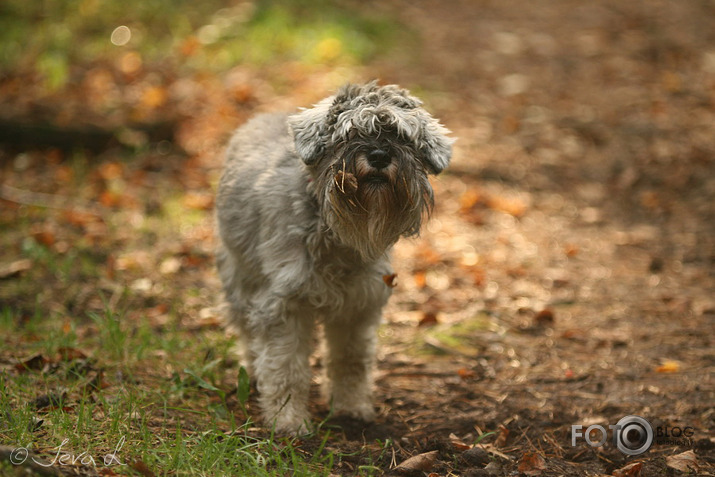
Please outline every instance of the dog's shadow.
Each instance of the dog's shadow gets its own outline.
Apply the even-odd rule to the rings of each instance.
[[[348,416],[342,415],[332,416],[324,415],[321,428],[325,430],[329,430],[334,434],[341,434],[348,441],[369,441],[393,439],[399,438],[409,430],[399,423],[386,421],[384,416],[379,416],[374,422],[368,422]]]

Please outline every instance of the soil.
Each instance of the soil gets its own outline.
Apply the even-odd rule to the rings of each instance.
[[[394,294],[386,310],[375,380],[378,417],[371,425],[333,417],[324,424],[335,431],[326,448],[341,452],[334,474],[377,473],[411,475],[647,476],[715,473],[715,352],[715,4],[706,1],[582,2],[575,0],[540,2],[473,0],[406,0],[390,2],[365,1],[350,6],[398,17],[415,32],[421,57],[394,55],[389,62],[378,59],[362,68],[363,76],[411,88],[458,138],[451,166],[433,181],[437,207],[419,237],[400,241],[394,251]],[[281,109],[305,106],[329,93],[314,78],[282,98],[253,85],[237,111],[188,100],[183,110],[213,113],[188,119],[176,136],[186,152],[222,145],[229,129],[260,109]],[[174,164],[149,156],[130,167],[157,182],[171,177],[191,191],[191,208],[210,210],[209,181],[195,169],[220,170],[220,155]],[[200,256],[167,290],[189,282],[211,292],[182,303],[183,293],[171,298],[191,313],[212,306],[220,288],[210,261],[211,228],[207,226],[195,249],[180,251],[182,263]],[[650,450],[634,457],[618,450],[609,427],[629,415],[648,419],[655,438]],[[571,430],[573,426],[609,428],[605,445],[593,447]],[[186,82],[181,86],[221,97],[215,82]],[[88,307],[92,298],[78,293],[67,308],[70,312]],[[120,193],[106,196],[106,206],[136,206]],[[313,414],[325,419],[316,381]],[[107,166],[98,172],[108,184],[116,173]],[[321,445],[308,439],[300,445],[307,453]],[[141,205],[148,215],[159,206],[154,200]],[[159,247],[147,245],[138,263]],[[160,300],[150,297],[145,305],[155,307]],[[4,198],[19,192],[5,186]]]
[[[715,239],[715,15],[712,4],[697,2],[473,2],[407,1],[384,7],[422,33],[422,56],[419,65],[377,65],[382,80],[408,85],[415,82],[445,94],[430,96],[430,106],[459,139],[450,169],[435,181],[437,208],[420,238],[399,243],[393,256],[399,283],[387,312],[376,389],[381,411],[377,423],[364,429],[347,426],[344,434],[357,443],[355,462],[342,461],[338,470],[350,473],[365,455],[364,443],[391,437],[399,451],[381,458],[383,470],[411,456],[438,449],[439,456],[429,471],[441,475],[677,475],[674,457],[693,450],[699,466],[691,471],[711,476],[715,459],[714,421]],[[580,437],[572,447],[572,425],[613,425],[629,414],[646,418],[654,429],[655,443],[644,455],[626,456],[609,440],[603,447],[591,447]],[[462,444],[472,444],[485,432],[494,432],[482,441],[491,452],[486,459],[469,459]],[[692,439],[667,439],[667,435],[691,426]]]

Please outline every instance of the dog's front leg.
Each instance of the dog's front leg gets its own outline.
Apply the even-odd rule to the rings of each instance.
[[[374,363],[377,336],[376,329],[379,321],[380,311],[376,310],[347,317],[337,317],[325,322],[325,335],[328,351],[327,373],[330,383],[330,393],[333,409],[336,413],[346,415],[367,421],[372,421],[375,416],[375,412],[372,401],[372,370]]]
[[[311,348],[313,320],[305,317],[285,317],[285,319],[266,327],[259,326],[254,328],[251,339],[251,347],[254,358],[254,372],[259,393],[259,402],[268,425],[275,423],[276,432],[283,433],[298,434],[307,431],[310,418],[307,405],[311,376],[309,362]]]

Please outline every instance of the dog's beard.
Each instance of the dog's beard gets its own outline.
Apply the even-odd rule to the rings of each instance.
[[[402,236],[410,236],[418,233],[423,219],[431,210],[433,203],[433,193],[425,171],[414,159],[398,157],[394,157],[391,164],[382,170],[376,170],[367,165],[363,157],[333,163],[320,177],[320,190],[324,191],[321,206],[326,224],[339,242],[357,251],[365,261],[371,261],[379,258]]]

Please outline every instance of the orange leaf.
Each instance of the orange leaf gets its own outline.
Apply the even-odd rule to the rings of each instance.
[[[665,360],[662,365],[661,365],[656,368],[656,372],[661,373],[675,373],[680,371],[680,365],[678,362],[671,360]]]
[[[515,217],[519,217],[523,216],[527,208],[526,204],[521,200],[514,198],[514,199],[502,197],[491,197],[488,202],[489,208],[509,214]]]
[[[207,193],[189,192],[185,197],[184,195],[183,204],[187,207],[192,209],[203,210],[207,210],[212,208],[214,203],[214,198],[212,194]]]
[[[460,206],[460,211],[463,213],[469,212],[470,210],[482,200],[482,195],[474,189],[469,189],[461,195],[459,200]]]
[[[536,476],[541,475],[542,471],[546,469],[546,463],[543,457],[537,453],[533,452],[526,452],[523,456],[518,465],[518,471],[528,476]]]
[[[476,377],[476,372],[473,370],[465,368],[459,368],[457,372],[460,377],[462,380],[466,380],[471,379]]]
[[[420,289],[424,289],[426,286],[426,272],[422,270],[418,271],[415,271],[413,276],[416,286]]]
[[[149,109],[155,109],[160,107],[164,105],[168,99],[168,95],[167,91],[164,87],[160,86],[151,86],[146,88],[143,92],[141,99],[141,104],[145,107]]]
[[[397,275],[398,274],[395,273],[391,274],[387,274],[382,276],[382,278],[385,284],[390,288],[395,288],[397,285]]]

